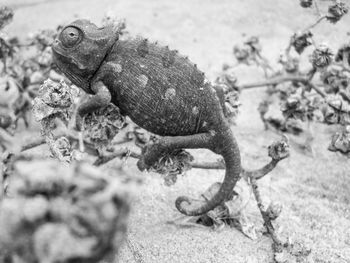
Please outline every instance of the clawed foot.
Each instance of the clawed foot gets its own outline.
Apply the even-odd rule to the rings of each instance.
[[[166,152],[166,148],[160,143],[158,139],[156,141],[150,142],[142,149],[142,155],[138,162],[137,161],[137,166],[141,172],[142,171],[147,170],[151,168],[159,159]]]

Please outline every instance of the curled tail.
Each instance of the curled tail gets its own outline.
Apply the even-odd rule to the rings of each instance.
[[[219,190],[212,199],[207,201],[204,205],[197,207],[191,207],[191,199],[185,196],[181,196],[177,198],[175,204],[177,209],[182,213],[189,216],[197,216],[206,213],[219,205],[225,201],[232,193],[233,189],[240,177],[241,169],[241,165],[240,152],[236,141],[230,129],[228,127],[226,131],[216,136],[214,140],[216,149],[219,149],[218,153],[222,155],[224,159],[226,167],[226,171],[224,180]]]

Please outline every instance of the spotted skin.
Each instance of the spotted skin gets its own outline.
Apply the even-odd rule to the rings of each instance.
[[[53,47],[54,60],[59,68],[77,85],[90,94],[94,94],[90,100],[79,106],[78,112],[81,116],[111,102],[120,108],[122,114],[129,116],[136,124],[153,133],[161,136],[158,142],[145,147],[142,159],[138,162],[138,166],[141,170],[149,168],[160,156],[169,151],[182,148],[201,148],[208,149],[223,156],[226,164],[226,172],[224,181],[218,193],[206,203],[196,204],[188,197],[178,197],[175,203],[178,210],[187,215],[199,215],[207,212],[223,202],[230,195],[239,177],[241,169],[239,149],[223,113],[223,108],[216,91],[205,78],[204,73],[197,69],[197,66],[175,51],[142,38],[138,38],[120,41],[112,28],[99,28],[86,20],[77,20],[63,29]]]

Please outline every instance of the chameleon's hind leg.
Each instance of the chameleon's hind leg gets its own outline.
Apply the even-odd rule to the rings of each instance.
[[[200,148],[213,149],[213,138],[214,136],[209,133],[202,133],[198,134],[185,136],[168,136],[159,138],[155,143],[144,146],[142,158],[137,163],[138,168],[142,171],[151,167],[154,163],[158,161],[160,157],[164,155],[165,153],[170,152],[176,149],[184,149],[182,148],[195,149]]]

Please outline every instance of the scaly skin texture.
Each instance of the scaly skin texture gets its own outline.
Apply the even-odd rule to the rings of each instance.
[[[78,111],[77,126],[79,130],[82,117],[89,112],[105,106],[111,102],[120,108],[122,114],[127,115],[137,124],[147,130],[162,137],[156,142],[145,147],[143,157],[138,163],[138,167],[142,170],[149,168],[166,152],[182,148],[205,148],[223,156],[226,166],[226,174],[221,188],[213,198],[205,203],[195,204],[189,197],[178,197],[175,204],[178,210],[187,215],[199,215],[210,211],[228,198],[240,176],[241,169],[239,149],[224,115],[223,106],[223,93],[215,89],[206,81],[203,73],[197,69],[196,65],[169,48],[160,46],[145,39],[118,40],[118,36],[112,27],[99,28],[87,20],[78,20],[64,28],[53,45],[54,61],[73,83],[92,95],[90,100],[80,105]]]

